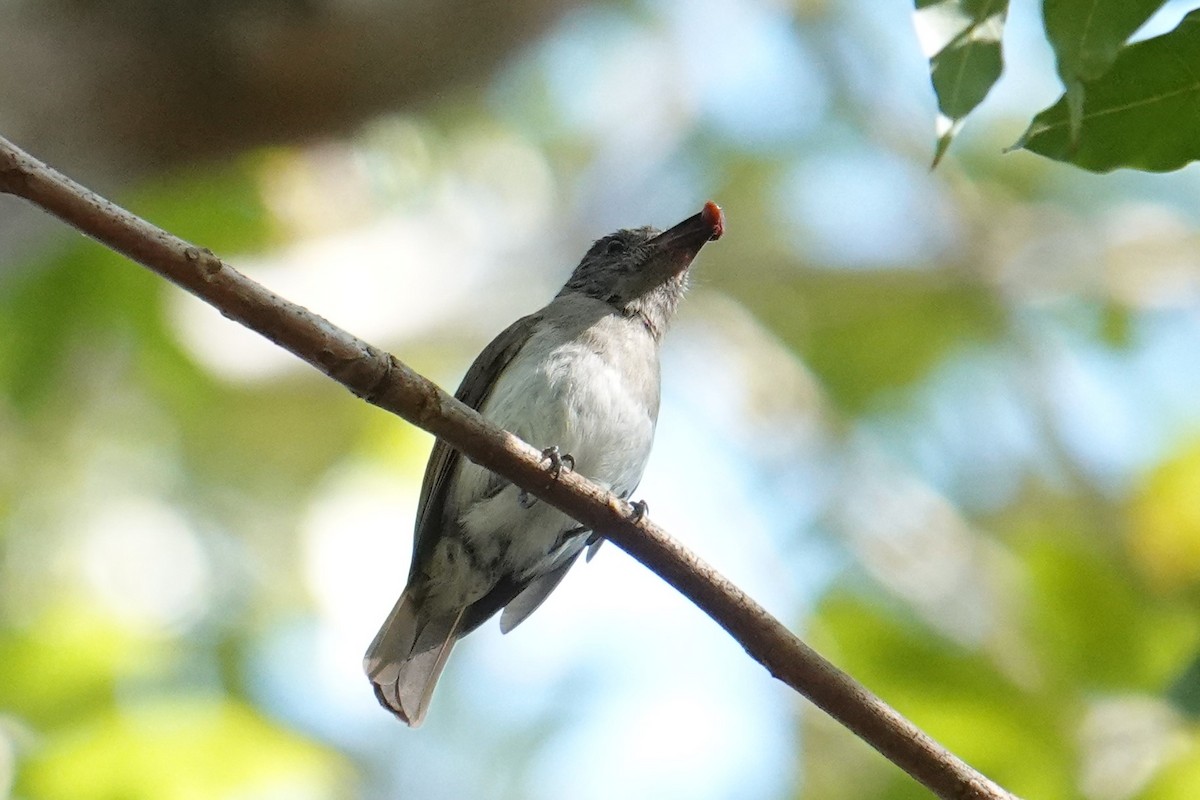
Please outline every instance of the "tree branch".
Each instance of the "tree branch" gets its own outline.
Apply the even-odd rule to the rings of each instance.
[[[603,535],[674,587],[712,618],[774,676],[801,693],[937,795],[956,800],[1013,800],[1013,796],[957,758],[860,684],[815,652],[747,595],[647,518],[634,521],[632,506],[572,471],[552,480],[539,451],[492,424],[387,353],[349,334],[312,312],[273,293],[237,272],[208,250],[197,247],[154,226],[61,175],[0,137],[0,191],[24,198],[110,248],[160,274],[220,310],[222,314],[275,342],[367,401],[436,435],[477,463],[497,473]]]

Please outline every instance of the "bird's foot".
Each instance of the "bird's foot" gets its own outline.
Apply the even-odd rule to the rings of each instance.
[[[575,466],[575,460],[572,455],[561,452],[558,446],[549,446],[542,451],[542,459],[549,461],[549,471],[552,480],[557,480],[564,471],[573,471]],[[523,490],[518,493],[518,503],[522,509],[529,509],[537,502],[537,498]]]
[[[561,475],[564,470],[571,471],[575,469],[575,458],[570,454],[561,452],[558,446],[552,446],[545,448],[542,452],[542,458],[549,461],[550,465],[550,473],[552,478],[557,480]]]
[[[633,510],[631,517],[632,522],[638,522],[645,518],[649,511],[648,503],[644,500],[638,500],[631,503]]]

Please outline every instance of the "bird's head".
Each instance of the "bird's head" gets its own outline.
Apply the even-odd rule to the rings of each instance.
[[[584,256],[558,296],[576,293],[604,301],[628,317],[640,317],[656,337],[661,336],[685,290],[688,268],[704,244],[721,236],[724,231],[724,216],[719,206],[709,200],[699,213],[663,232],[649,226],[632,229],[623,229],[597,240]]]

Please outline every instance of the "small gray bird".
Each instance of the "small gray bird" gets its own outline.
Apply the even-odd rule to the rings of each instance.
[[[700,212],[663,233],[651,227],[620,230],[595,242],[556,297],[544,308],[515,322],[487,346],[470,367],[455,396],[500,427],[545,450],[553,474],[570,467],[626,499],[638,486],[650,452],[660,401],[659,345],[685,289],[687,269],[704,244],[723,235],[722,209],[709,200]],[[590,546],[589,559],[600,542],[590,532],[559,511],[532,498],[506,480],[473,463],[439,440],[435,443],[425,472],[416,519],[414,548],[407,586],[366,652],[363,665],[380,703],[412,727],[422,724],[434,687],[455,642],[503,608],[500,625],[505,634],[529,616],[559,583],[585,547]]]

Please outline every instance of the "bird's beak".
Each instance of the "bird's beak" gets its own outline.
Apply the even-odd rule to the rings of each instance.
[[[718,239],[723,235],[725,222],[722,210],[715,202],[707,201],[699,213],[681,222],[651,239],[643,246],[649,250],[649,254],[640,271],[642,277],[647,279],[648,288],[662,283],[686,270],[704,245],[709,241]]]

